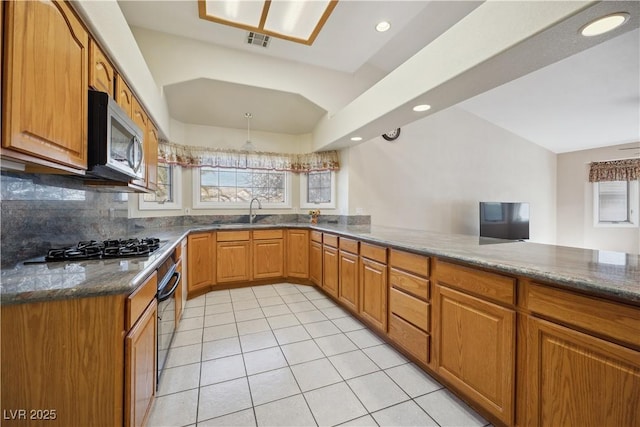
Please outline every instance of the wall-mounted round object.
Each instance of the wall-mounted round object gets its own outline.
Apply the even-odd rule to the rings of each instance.
[[[401,130],[400,128],[397,128],[384,134],[381,136],[387,141],[394,141],[400,136]]]

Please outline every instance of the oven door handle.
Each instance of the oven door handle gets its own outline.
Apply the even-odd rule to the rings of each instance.
[[[159,287],[157,298],[159,303],[166,300],[173,296],[180,282],[181,276],[181,272],[175,271],[174,267],[174,271],[164,285],[160,289]],[[175,283],[167,293],[165,290],[168,286],[169,282],[174,278],[176,278]]]

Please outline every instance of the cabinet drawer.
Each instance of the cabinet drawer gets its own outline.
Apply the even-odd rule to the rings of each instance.
[[[336,248],[338,247],[338,237],[334,235],[328,234],[324,233],[326,234],[323,234],[323,239],[324,243],[326,246],[330,246]]]
[[[257,230],[253,231],[253,238],[256,239],[278,239],[283,238],[284,234],[284,230],[278,229],[280,230]]]
[[[565,291],[541,285],[533,284],[528,288],[527,299],[527,306],[531,311],[545,316],[635,345],[640,347],[640,309],[603,300],[575,294]]]
[[[424,363],[429,363],[429,335],[394,314],[391,314],[389,320],[389,337],[416,358]]]
[[[318,231],[311,231],[311,240],[317,242],[322,243],[322,233]]]
[[[382,247],[377,246],[365,243],[361,243],[360,248],[360,255],[365,258],[371,259],[378,262],[385,264],[387,263],[387,249]]]
[[[358,254],[358,241],[346,238],[341,237],[339,240],[339,248],[343,251],[349,252],[354,254]]]
[[[391,288],[389,296],[390,300],[389,302],[390,312],[398,316],[425,331],[429,332],[429,304],[412,296],[395,289]]]
[[[429,275],[429,257],[396,250],[391,250],[389,262],[390,266],[396,268],[404,270],[421,276],[428,277]]]
[[[217,232],[217,242],[234,241],[243,241],[250,240],[250,231],[221,231]]]
[[[391,268],[390,273],[390,285],[395,288],[401,289],[407,292],[425,300],[429,299],[430,295],[430,291],[429,280],[422,278],[406,272]]]
[[[515,279],[513,278],[470,268],[444,262],[438,260],[435,274],[438,282],[475,294],[483,298],[492,300],[509,305],[515,304]]]
[[[157,291],[157,272],[154,271],[153,274],[148,277],[143,284],[138,287],[126,300],[125,321],[125,327],[127,331],[131,329],[145,310],[151,301],[155,298]]]

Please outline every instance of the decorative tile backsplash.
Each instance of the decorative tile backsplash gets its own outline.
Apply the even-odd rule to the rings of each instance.
[[[11,267],[27,259],[45,255],[48,249],[72,245],[82,240],[116,238],[149,230],[148,235],[153,235],[153,229],[183,226],[249,222],[249,215],[215,215],[139,218],[128,218],[128,193],[104,193],[86,189],[80,181],[72,178],[49,175],[32,175],[3,172],[0,177],[1,213],[1,263],[3,268]],[[309,223],[309,215],[293,213],[274,215],[257,215],[255,222],[266,224],[293,223]],[[352,224],[370,224],[370,216],[320,215],[319,223]]]

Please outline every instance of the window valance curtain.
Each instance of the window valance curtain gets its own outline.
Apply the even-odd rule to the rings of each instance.
[[[614,181],[632,181],[640,179],[640,158],[636,159],[629,159],[613,161],[597,162],[590,163],[589,182]]]
[[[339,170],[339,157],[337,151],[330,151],[302,154],[239,151],[235,150],[181,145],[168,142],[160,142],[158,149],[160,162],[188,167],[210,167],[288,171],[299,173],[314,171]]]

